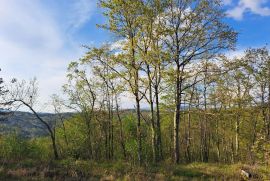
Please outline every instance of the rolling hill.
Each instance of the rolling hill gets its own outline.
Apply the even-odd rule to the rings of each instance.
[[[23,112],[19,111],[11,112],[1,111],[2,113],[4,112],[4,115],[0,116],[0,135],[4,135],[8,134],[15,133],[22,137],[26,138],[30,138],[44,136],[48,135],[48,133],[46,127],[36,118],[34,114],[27,112]],[[55,123],[59,122],[58,115],[49,113],[39,113],[40,117],[46,121],[50,125],[54,125]],[[62,115],[66,118],[70,117],[75,114],[73,113],[65,113]]]

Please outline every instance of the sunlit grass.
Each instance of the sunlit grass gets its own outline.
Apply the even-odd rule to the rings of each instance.
[[[202,163],[194,163],[183,165],[179,165],[169,164],[165,162],[157,165],[139,167],[123,161],[97,163],[92,161],[84,160],[65,159],[59,161],[41,162],[43,163],[31,160],[25,160],[18,163],[7,163],[0,167],[0,178],[22,178],[34,180],[47,180],[71,178],[76,179],[85,179],[98,180],[102,179],[113,180],[195,180],[212,180],[216,179],[229,180],[238,180],[242,178],[240,173],[241,169],[245,169],[252,173],[254,180],[269,179],[270,177],[270,169],[266,166],[250,166],[238,163],[230,165],[226,164]]]

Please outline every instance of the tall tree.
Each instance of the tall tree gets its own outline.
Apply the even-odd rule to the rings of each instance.
[[[249,49],[245,52],[245,56],[243,58],[245,68],[247,69],[252,76],[252,80],[254,81],[254,88],[255,86],[259,87],[258,95],[259,99],[255,99],[256,105],[260,106],[262,112],[264,124],[264,130],[266,137],[270,138],[270,85],[270,57],[269,52],[266,47],[254,49]]]
[[[64,92],[68,95],[70,107],[74,109],[80,113],[84,120],[86,124],[87,140],[88,150],[88,158],[93,159],[93,152],[92,133],[92,129],[91,125],[93,120],[95,116],[95,110],[97,102],[97,92],[95,84],[95,80],[90,78],[89,70],[90,69],[86,70],[80,67],[78,62],[72,62],[69,64],[68,71],[68,83],[63,86]]]
[[[170,66],[174,68],[175,101],[174,131],[174,162],[179,164],[180,160],[179,125],[180,127],[181,114],[182,94],[185,87],[185,81],[184,72],[189,64],[198,62],[201,59],[210,59],[222,50],[233,48],[236,38],[236,33],[226,24],[222,20],[225,16],[221,7],[221,2],[217,0],[213,1],[207,0],[185,0],[181,1],[175,0],[167,0],[167,8],[163,14],[163,25],[166,33],[163,41],[166,43],[168,52],[170,52],[171,59],[170,62]]]
[[[160,40],[162,35],[162,28],[159,23],[160,19],[159,15],[164,11],[164,6],[163,2],[158,0],[156,1],[149,0],[147,1],[143,1],[143,9],[142,13],[140,17],[141,22],[138,28],[138,35],[137,37],[138,41],[137,46],[138,50],[138,54],[142,61],[142,70],[146,73],[147,77],[145,80],[146,87],[148,87],[147,95],[143,95],[149,104],[151,113],[150,118],[152,134],[152,143],[153,161],[155,162],[159,161],[162,157],[162,143],[160,123],[160,108],[159,104],[161,91],[162,71],[164,67],[165,57],[163,50],[163,45]]]
[[[108,17],[109,23],[110,24],[102,26],[102,27],[106,28],[120,37],[126,40],[125,46],[126,53],[119,56],[115,59],[125,70],[125,74],[123,78],[126,80],[130,90],[134,97],[136,106],[137,122],[137,134],[138,156],[138,161],[140,165],[143,163],[142,146],[141,120],[141,101],[143,97],[140,90],[141,84],[140,73],[141,64],[141,60],[137,58],[137,52],[136,47],[137,43],[138,27],[141,22],[140,17],[142,9],[142,1],[124,0],[100,0],[100,3],[103,8],[106,9],[104,15]]]

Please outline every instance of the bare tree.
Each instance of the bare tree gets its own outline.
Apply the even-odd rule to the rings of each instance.
[[[34,104],[36,101],[38,92],[37,81],[34,77],[34,79],[29,81],[30,82],[22,81],[18,81],[14,79],[12,82],[12,84],[8,87],[8,91],[3,98],[3,103],[2,101],[1,105],[6,105],[10,106],[14,109],[18,109],[22,106],[24,106],[28,108],[45,127],[47,130],[50,136],[52,144],[55,159],[59,159],[59,156],[56,143],[55,131],[54,126],[56,125],[51,125],[44,120],[35,110],[34,108]]]
[[[60,121],[61,121],[61,124],[63,131],[65,143],[68,147],[68,141],[66,133],[66,128],[64,122],[65,118],[63,113],[63,109],[65,105],[64,100],[61,99],[57,94],[53,94],[51,97],[51,101],[50,105],[52,105],[54,112],[55,113],[57,117],[55,118]],[[56,123],[55,124],[56,126]]]

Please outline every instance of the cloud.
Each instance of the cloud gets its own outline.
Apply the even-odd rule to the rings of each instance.
[[[229,58],[230,59],[238,58],[242,58],[244,56],[245,52],[246,49],[244,48],[239,49],[234,51],[229,51],[225,53],[225,56]]]
[[[49,98],[52,93],[59,93],[61,87],[65,82],[66,67],[71,60],[76,60],[81,56],[83,52],[79,45],[80,45],[73,36],[86,22],[90,20],[91,16],[95,10],[95,1],[91,0],[51,0],[46,1],[40,0],[31,1],[19,0],[0,0],[0,48],[1,52],[0,57],[0,67],[2,70],[0,76],[7,80],[13,77],[20,79],[24,79],[28,80],[36,76],[38,80],[40,89],[40,99],[42,103]]]
[[[86,22],[90,19],[90,15],[93,13],[94,9],[96,3],[95,0],[75,0],[74,3],[72,10],[72,15],[74,15],[70,17],[70,23],[73,28],[77,28],[84,24]]]
[[[227,10],[228,17],[229,17],[233,18],[237,20],[241,20],[243,19],[243,15],[245,11],[245,8],[243,7],[236,7],[232,9],[228,11]]]
[[[222,3],[225,5],[230,5],[232,2],[232,0],[222,0]]]
[[[227,12],[228,16],[233,18],[237,20],[242,20],[245,13],[248,12],[258,15],[263,16],[270,16],[270,8],[265,6],[267,0],[240,0],[237,5],[237,6],[232,9],[228,10]],[[227,2],[227,0],[224,1]]]
[[[0,1],[0,37],[2,41],[7,41],[14,44],[16,47],[21,46],[29,48],[34,48],[38,47],[47,48],[58,48],[62,46],[63,42],[59,31],[55,23],[49,15],[42,9],[38,3],[30,3],[30,1],[20,1],[11,0],[7,1]]]

